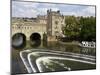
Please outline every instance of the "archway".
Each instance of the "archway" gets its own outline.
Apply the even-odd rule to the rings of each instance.
[[[17,33],[13,35],[12,38],[12,47],[17,48],[21,48],[25,47],[26,43],[26,38],[25,34],[21,33]]]
[[[40,46],[41,42],[41,35],[38,33],[32,33],[30,37],[30,43],[32,47],[36,47]]]

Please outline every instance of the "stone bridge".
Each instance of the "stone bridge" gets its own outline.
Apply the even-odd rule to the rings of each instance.
[[[43,39],[43,34],[46,33],[46,25],[44,24],[35,24],[31,22],[25,22],[27,23],[23,22],[19,23],[17,22],[16,24],[15,22],[13,26],[12,24],[12,37],[17,34],[23,34],[26,38],[26,40],[30,40],[31,35],[32,36],[36,36],[35,37],[37,36],[37,38],[40,37],[38,38]]]
[[[30,41],[31,45],[36,45],[34,44],[38,45],[42,42],[40,41],[43,40],[43,34],[46,33],[46,25],[44,24],[39,24],[32,22],[16,22],[12,24],[12,46],[15,47],[24,47],[25,44],[26,46],[26,41]]]
[[[59,12],[61,11],[53,11],[50,9],[51,10],[47,10],[47,15],[39,15],[35,18],[19,18],[13,17],[12,20],[12,37],[13,41],[18,42],[13,44],[16,44],[21,43],[21,40],[32,40],[30,41],[39,40],[43,40],[43,34],[46,33],[48,37],[47,38],[48,41],[55,41],[57,37],[61,36],[59,37],[61,37],[63,33],[63,28],[65,25],[65,17]]]

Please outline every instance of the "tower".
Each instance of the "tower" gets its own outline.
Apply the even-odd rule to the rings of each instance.
[[[52,16],[51,9],[49,10],[47,10],[47,34],[48,36],[52,36]]]
[[[65,19],[63,15],[62,16],[59,10],[57,11],[53,11],[50,9],[51,10],[47,10],[47,34],[48,36],[57,37],[61,36],[62,32],[62,29],[65,24]]]

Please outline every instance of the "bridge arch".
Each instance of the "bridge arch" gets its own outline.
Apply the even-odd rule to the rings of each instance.
[[[15,33],[12,37],[12,46],[15,48],[21,48],[25,47],[26,43],[26,35],[23,33]]]
[[[41,34],[36,32],[35,32],[31,34],[30,37],[30,42],[31,46],[37,47],[40,46],[41,42]]]
[[[40,33],[35,32],[30,35],[30,40],[40,40],[41,38],[41,37]]]

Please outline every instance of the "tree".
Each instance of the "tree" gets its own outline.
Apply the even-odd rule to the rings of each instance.
[[[64,34],[69,38],[72,40],[73,39],[77,39],[79,35],[80,29],[80,24],[78,18],[74,16],[67,16],[65,20],[65,23],[66,25],[64,29]]]
[[[67,37],[68,40],[75,40],[84,41],[82,40],[87,41],[96,41],[96,17],[91,17],[93,16],[89,17],[80,17],[70,16],[66,16],[65,22],[66,26],[64,28],[64,33]]]
[[[80,24],[82,25],[80,35],[81,40],[92,41],[96,41],[96,18],[94,17],[87,17],[85,18],[81,17],[80,20]]]

